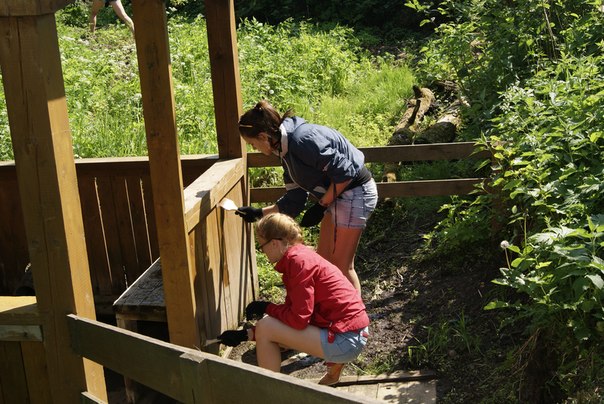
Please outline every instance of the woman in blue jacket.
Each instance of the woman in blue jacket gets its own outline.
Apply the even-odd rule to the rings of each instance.
[[[368,218],[377,204],[377,187],[369,171],[364,165],[364,155],[336,130],[328,127],[309,123],[302,118],[287,113],[282,116],[268,101],[263,100],[242,115],[239,121],[239,130],[243,139],[257,150],[266,155],[276,154],[280,158],[284,171],[285,194],[273,205],[262,208],[247,206],[239,208],[237,213],[250,223],[267,214],[280,212],[295,218],[303,211],[309,195],[316,203],[305,212],[300,224],[305,228],[321,223],[317,252],[338,267],[360,293],[360,283],[354,267],[354,259],[359,240]]]

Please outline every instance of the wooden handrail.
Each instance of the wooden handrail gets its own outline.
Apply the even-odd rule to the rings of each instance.
[[[37,301],[35,296],[0,296],[0,341],[43,341],[41,328],[42,320],[38,310]]]
[[[359,148],[364,154],[366,163],[376,162],[381,163],[389,162],[420,161],[450,160],[472,158],[490,158],[490,152],[485,150],[477,151],[475,142],[460,142],[458,143],[446,143],[411,145],[365,147]],[[267,156],[261,153],[251,151],[248,155],[248,167],[265,167],[280,166],[280,162],[277,156]]]
[[[472,142],[462,142],[458,143],[450,143],[411,145],[371,147],[359,148],[364,154],[366,163],[376,162],[383,163],[421,161],[454,160],[471,158],[482,159],[487,159],[491,157],[491,153],[487,150],[477,150],[476,143]],[[422,196],[438,196],[470,194],[476,190],[476,186],[486,182],[486,178],[460,178],[456,179],[445,179],[391,182],[377,182],[379,198]],[[255,187],[250,189],[250,201],[254,203],[264,202],[268,203],[276,201],[285,191],[285,187]],[[276,155],[267,156],[260,153],[248,153],[248,167],[269,167],[280,166],[280,162]]]
[[[244,167],[242,158],[227,160],[217,162],[207,170],[184,190],[185,208],[185,216],[188,232],[190,233],[200,220],[206,217],[209,213],[240,180],[244,175]]]
[[[257,403],[278,402],[286,396],[289,403],[378,403],[367,397],[316,384],[287,375],[269,371],[246,363],[229,360],[221,357],[172,344],[141,335],[106,324],[72,315],[67,315],[71,339],[71,345],[76,353],[156,390],[183,403],[218,402],[235,402],[244,401],[251,404]]]

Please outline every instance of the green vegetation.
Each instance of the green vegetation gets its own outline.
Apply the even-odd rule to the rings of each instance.
[[[427,17],[421,27],[434,31],[421,42],[413,73],[386,54],[380,57],[368,53],[361,45],[381,43],[398,32],[392,25],[381,38],[374,35],[369,16],[363,22],[356,18],[378,3],[370,0],[345,7],[347,23],[365,26],[366,31],[285,18],[294,14],[328,21],[343,10],[332,5],[316,8],[308,2],[285,1],[279,9],[264,1],[246,3],[238,33],[242,88],[245,109],[264,96],[283,111],[290,109],[312,121],[336,127],[359,146],[385,144],[416,81],[425,86],[436,80],[455,80],[468,106],[462,110],[464,125],[459,139],[477,142],[494,153],[496,168],[491,184],[499,193],[456,198],[407,199],[394,204],[385,224],[367,230],[364,236],[377,243],[404,219],[411,222],[440,210],[441,221],[425,235],[424,257],[448,260],[450,271],[463,271],[465,262],[481,262],[485,252],[498,255],[504,263],[495,282],[498,287],[486,308],[496,312],[503,330],[520,329],[525,333],[499,369],[492,370],[488,394],[493,402],[518,402],[519,379],[538,362],[547,368],[543,397],[551,401],[600,402],[604,383],[604,119],[604,15],[601,0],[537,0],[511,1],[491,0],[412,0],[399,3],[402,11]],[[88,37],[85,10],[76,4],[59,16],[60,44],[75,155],[83,157],[146,155],[146,147],[134,44],[126,27],[103,15],[95,38]],[[173,15],[168,22],[181,153],[216,153],[215,132],[204,18],[190,17],[198,2],[183,0],[173,2],[188,18]],[[427,339],[413,343],[406,354],[410,365],[450,366],[450,351],[470,351],[477,358],[493,354],[481,345],[482,335],[474,334],[468,319],[462,312],[459,318],[443,320],[426,329]],[[448,163],[401,165],[402,179],[443,178],[451,173]],[[279,278],[259,253],[263,297],[280,298]],[[13,159],[5,105],[0,106],[0,161]],[[279,180],[275,170],[256,170],[254,183],[271,183]],[[388,355],[381,363],[369,363],[367,369],[389,370],[398,359]],[[464,402],[464,394],[452,388],[444,402]],[[485,169],[460,164],[452,175]]]
[[[283,111],[290,109],[312,121],[337,127],[359,145],[384,144],[394,125],[405,98],[410,94],[413,76],[405,66],[394,66],[387,60],[373,57],[360,48],[350,29],[339,27],[326,31],[311,23],[287,21],[276,27],[245,19],[239,27],[238,40],[244,108],[250,107],[259,99],[266,98]],[[95,37],[89,37],[85,27],[59,24],[60,46],[62,53],[63,71],[75,153],[76,157],[113,157],[146,155],[146,147],[138,71],[134,43],[127,29],[120,23],[97,30]],[[191,21],[176,17],[169,19],[169,33],[180,150],[182,154],[217,153],[210,72],[204,19],[199,17]],[[0,133],[0,161],[13,159],[5,106],[0,115],[0,128],[7,128]],[[70,14],[70,21],[78,19]]]
[[[499,210],[492,210],[492,201],[487,197],[456,201],[442,207],[448,217],[428,236],[437,254],[468,254],[468,248],[499,237],[508,259],[496,283],[516,292],[512,295],[503,290],[486,309],[503,309],[507,320],[525,328],[527,343],[514,354],[519,362],[548,362],[551,374],[547,383],[552,392],[561,389],[560,396],[584,396],[603,388],[604,290],[604,204],[602,176],[604,172],[604,101],[603,12],[601,1],[543,1],[503,2],[488,1],[446,2],[440,10],[453,21],[436,27],[436,36],[426,44],[419,74],[423,80],[454,79],[459,82],[471,106],[465,112],[465,139],[478,139],[493,150],[498,166],[492,183],[500,192]],[[498,218],[503,227],[498,234],[490,234],[488,223],[492,216]],[[539,355],[541,346],[548,346],[547,353]],[[414,8],[423,9],[415,1]]]

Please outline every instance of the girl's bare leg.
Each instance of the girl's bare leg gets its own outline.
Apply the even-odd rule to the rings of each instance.
[[[324,358],[323,348],[322,350],[319,328],[311,325],[302,330],[297,330],[270,316],[266,316],[257,322],[255,332],[257,360],[260,367],[279,372],[281,368],[281,358],[280,345],[289,347],[296,350],[304,352],[317,357]]]
[[[331,385],[336,383],[339,381],[341,373],[345,365],[344,363],[331,363],[327,365],[328,369],[326,373],[319,382],[319,384],[326,385]]]

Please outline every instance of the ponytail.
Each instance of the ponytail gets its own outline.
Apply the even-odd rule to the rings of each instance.
[[[280,143],[281,137],[280,126],[284,119],[292,115],[289,109],[282,117],[279,113],[267,100],[261,100],[252,108],[247,111],[240,117],[239,124],[239,131],[242,136],[250,138],[257,138],[261,132],[267,133],[275,144]]]

